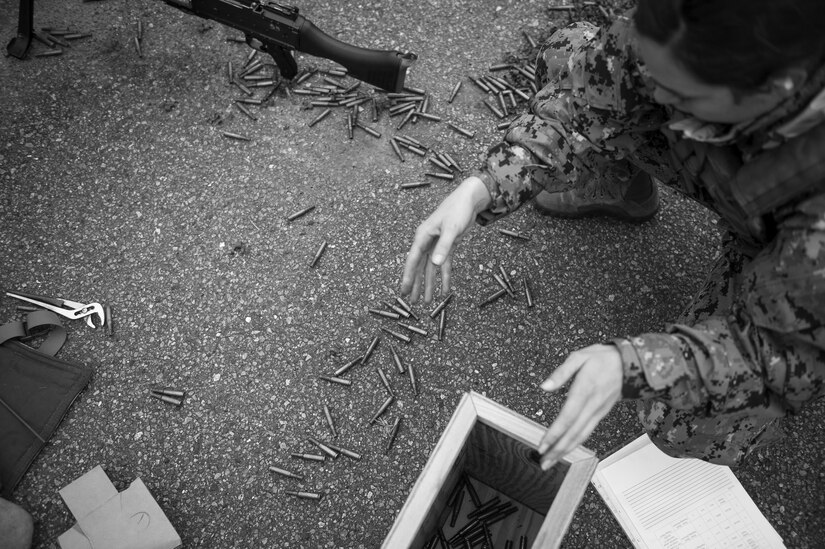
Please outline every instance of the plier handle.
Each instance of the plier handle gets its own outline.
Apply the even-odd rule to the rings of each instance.
[[[105,320],[104,310],[101,304],[95,302],[86,304],[69,300],[58,298],[54,298],[20,292],[6,292],[7,296],[27,302],[44,309],[52,311],[67,318],[74,320],[84,318],[87,325],[93,328],[104,325]],[[92,318],[96,315],[99,321],[97,326]]]

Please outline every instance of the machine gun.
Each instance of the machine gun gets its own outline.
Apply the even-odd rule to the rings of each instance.
[[[271,55],[284,79],[292,79],[297,73],[297,64],[293,56],[293,50],[332,60],[346,68],[350,76],[387,91],[397,92],[402,90],[407,70],[417,58],[415,54],[389,50],[374,50],[358,47],[338,40],[326,34],[299,13],[298,8],[264,0],[163,0],[167,3],[188,13],[212,20],[236,29],[244,33],[248,46]],[[33,0],[20,0],[18,35],[9,44],[7,49],[10,55],[21,59],[25,57],[33,34]]]

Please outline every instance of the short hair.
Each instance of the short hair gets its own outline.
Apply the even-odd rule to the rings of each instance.
[[[639,34],[669,48],[674,56],[694,76],[707,84],[728,86],[740,91],[753,91],[767,82],[770,77],[785,68],[822,62],[825,51],[825,0],[639,0],[634,16],[634,23]]]

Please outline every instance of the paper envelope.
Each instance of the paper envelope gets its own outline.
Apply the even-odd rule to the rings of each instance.
[[[101,467],[97,467],[62,489],[59,493],[77,521],[76,525],[57,538],[62,549],[173,549],[182,545],[180,538],[140,478],[119,494]]]

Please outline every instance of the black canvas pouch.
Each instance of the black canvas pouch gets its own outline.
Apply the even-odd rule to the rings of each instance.
[[[89,382],[92,372],[91,368],[52,357],[65,340],[65,332],[57,316],[47,310],[29,314],[25,322],[8,323],[0,327],[0,341],[5,340],[0,346],[0,494],[8,499],[45,444],[53,434],[72,403]],[[36,349],[15,340],[47,326],[53,327],[47,339]],[[32,430],[43,439],[39,440]]]

